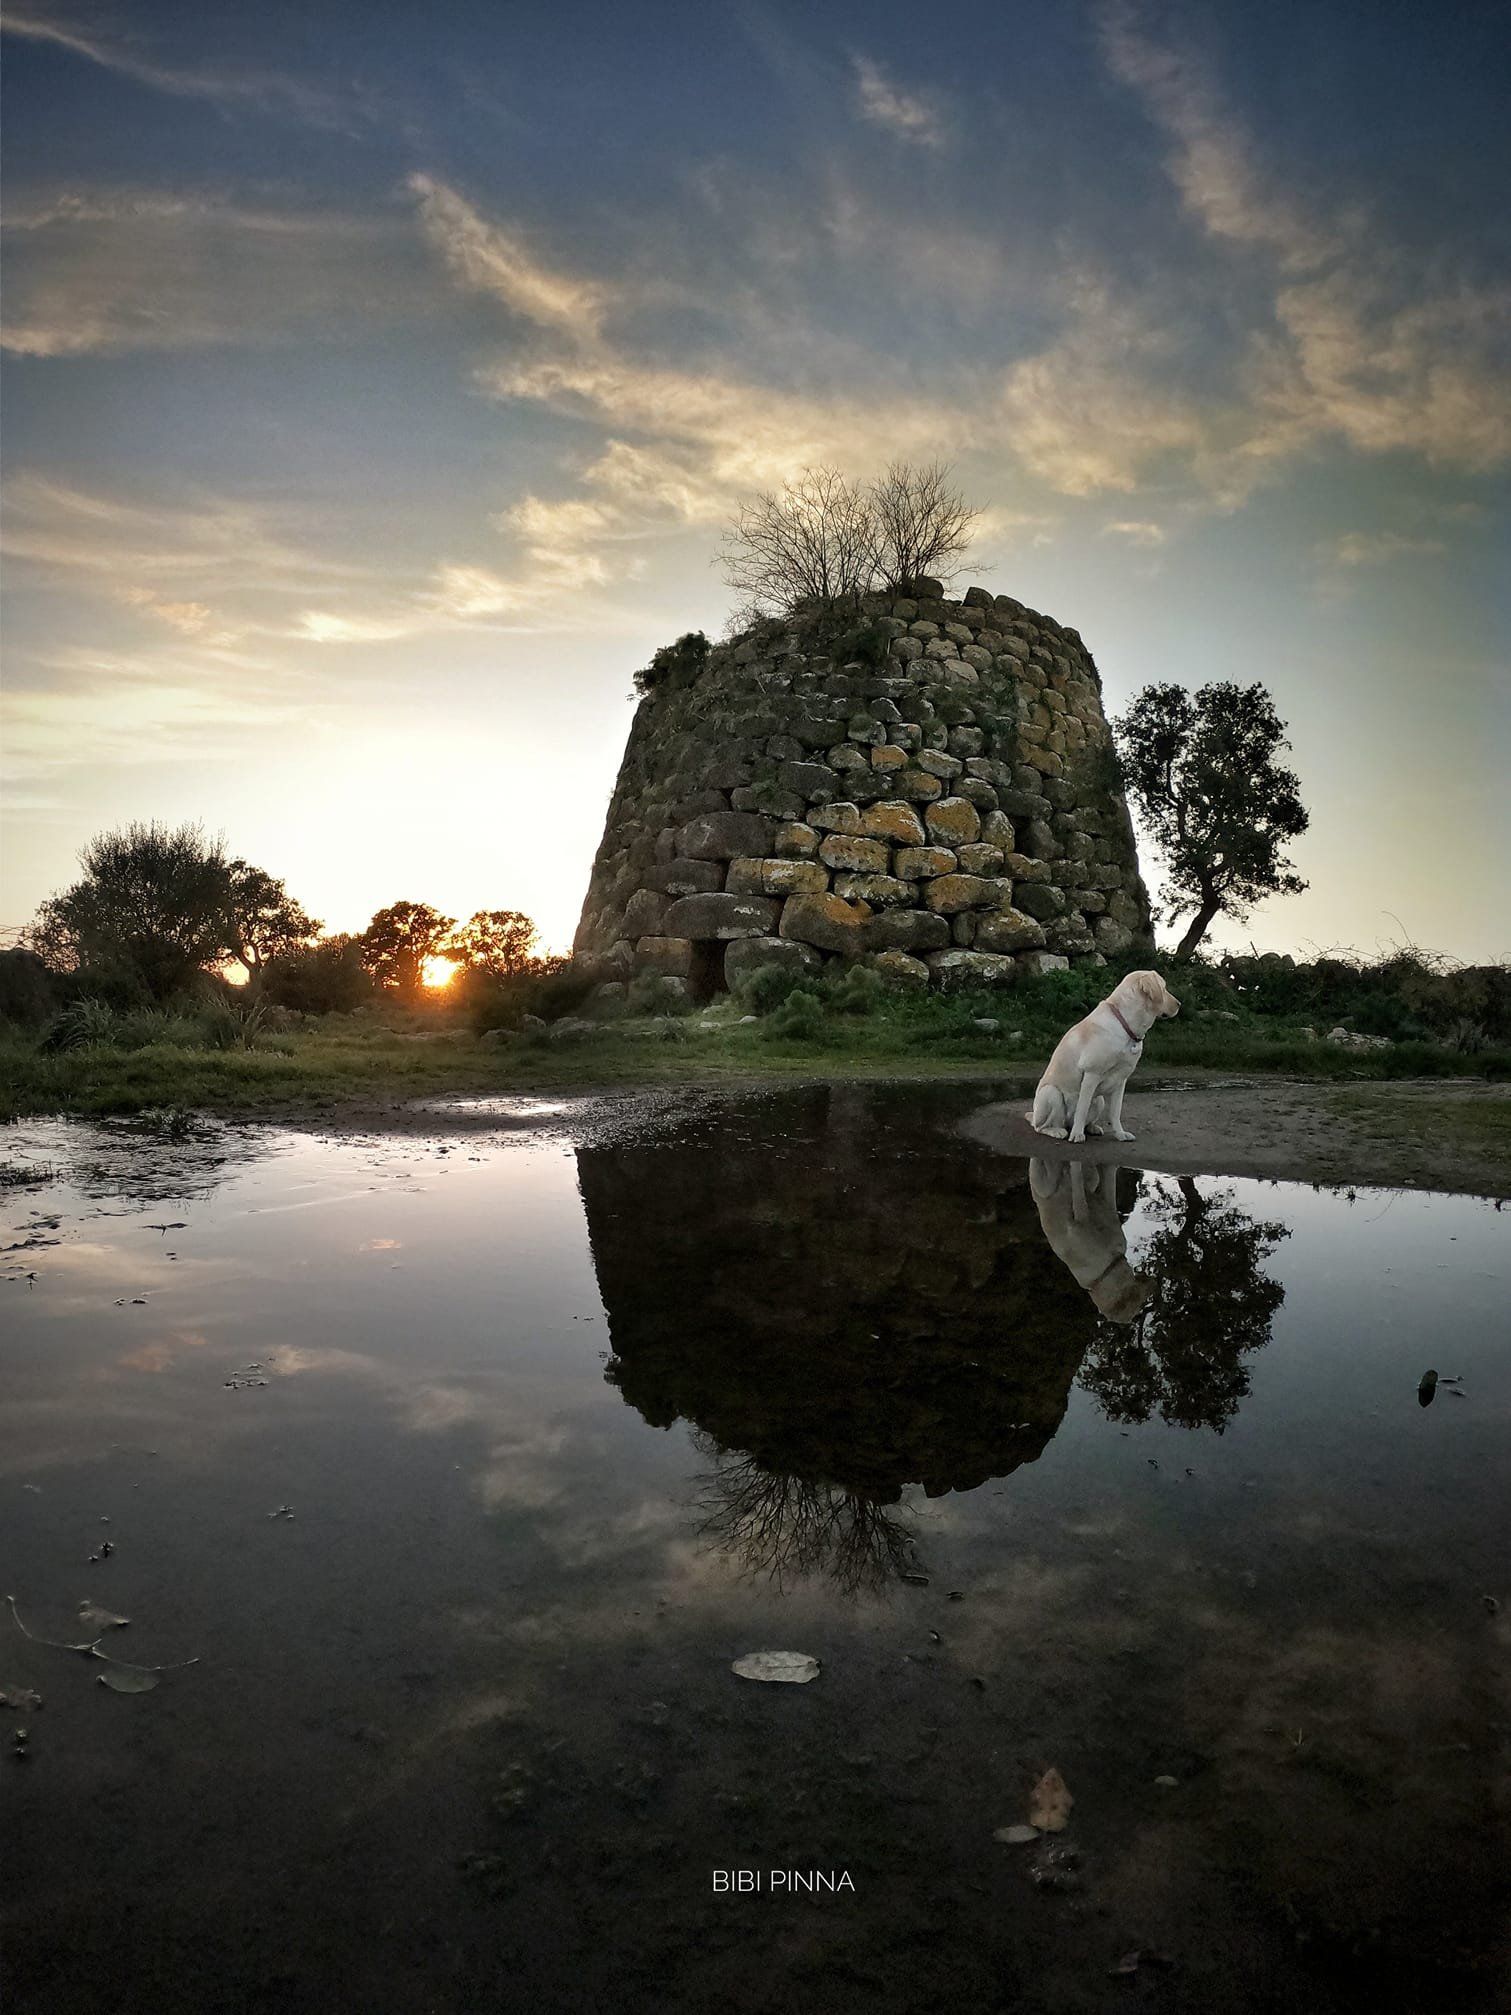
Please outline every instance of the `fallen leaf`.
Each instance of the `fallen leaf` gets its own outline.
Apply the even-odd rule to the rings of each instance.
[[[1123,1955],[1114,1967],[1109,1969],[1110,1976],[1129,1976],[1137,1973],[1142,1957],[1142,1952],[1136,1950]]]
[[[95,1649],[95,1640],[79,1643],[65,1643],[58,1641],[42,1639],[29,1631],[21,1619],[13,1596],[7,1595],[5,1600],[9,1607],[18,1628],[28,1640],[48,1648],[52,1648],[85,1654],[93,1654]]]
[[[1040,1829],[1034,1825],[1017,1824],[996,1829],[993,1834],[994,1840],[1007,1845],[1026,1845],[1040,1837]]]
[[[1155,1777],[1153,1781],[1155,1785],[1164,1788],[1177,1788],[1179,1781],[1174,1775],[1162,1774]]]
[[[1057,1768],[1049,1767],[1031,1792],[1029,1816],[1030,1823],[1043,1831],[1061,1832],[1067,1824],[1074,1799]]]
[[[112,1613],[87,1600],[79,1606],[79,1619],[82,1626],[94,1633],[94,1642],[105,1630],[128,1627],[130,1619]]]
[[[138,1694],[153,1690],[160,1683],[157,1674],[153,1670],[106,1661],[110,1669],[97,1675],[98,1682],[114,1691],[125,1694]]]
[[[732,1671],[743,1678],[765,1682],[802,1684],[810,1681],[819,1674],[819,1662],[809,1655],[790,1652],[758,1652],[743,1656],[732,1664]]]

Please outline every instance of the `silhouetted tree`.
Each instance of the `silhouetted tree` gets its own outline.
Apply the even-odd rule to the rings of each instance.
[[[922,466],[895,461],[865,494],[871,529],[871,562],[879,586],[890,589],[907,589],[921,576],[949,579],[955,563],[969,546],[973,528],[980,515],[949,482],[950,468],[936,461]]]
[[[1180,1177],[1174,1190],[1157,1181],[1148,1198],[1156,1227],[1138,1259],[1138,1270],[1148,1287],[1148,1300],[1131,1329],[1102,1325],[1078,1376],[1111,1419],[1144,1421],[1156,1412],[1169,1424],[1222,1430],[1249,1391],[1249,1369],[1243,1359],[1269,1342],[1273,1317],[1285,1298],[1284,1284],[1260,1269],[1289,1233],[1281,1222],[1256,1220],[1235,1205],[1229,1189],[1202,1196],[1193,1177]]]
[[[150,821],[97,835],[79,855],[83,876],[73,887],[43,904],[27,935],[32,948],[59,971],[85,971],[107,986],[161,1003],[236,953],[231,896],[231,869],[219,840],[210,840],[197,823],[171,828]]]
[[[262,969],[258,993],[266,1002],[309,1014],[348,1013],[372,995],[374,982],[362,962],[362,940],[352,934],[338,934],[273,955]]]
[[[917,1567],[915,1539],[903,1514],[858,1492],[769,1468],[748,1452],[724,1450],[712,1437],[698,1432],[693,1438],[700,1451],[716,1456],[716,1467],[701,1478],[704,1519],[698,1534],[735,1558],[744,1574],[783,1586],[790,1579],[822,1574],[847,1594],[877,1589]]]
[[[1144,687],[1126,714],[1113,724],[1125,785],[1166,864],[1165,920],[1171,922],[1188,910],[1194,913],[1176,953],[1189,958],[1219,912],[1243,920],[1251,903],[1271,894],[1297,893],[1307,888],[1280,851],[1284,842],[1306,831],[1310,819],[1300,800],[1298,776],[1275,761],[1278,751],[1289,746],[1270,695],[1261,684],[1243,687],[1220,681],[1191,694],[1173,683]]]
[[[283,881],[239,858],[229,863],[231,920],[235,936],[235,952],[255,982],[260,979],[269,962],[311,945],[323,928],[287,891]]]
[[[441,948],[441,954],[458,962],[469,971],[497,980],[507,979],[536,963],[535,950],[539,940],[538,928],[528,916],[513,910],[477,911]]]
[[[456,921],[425,904],[402,901],[376,913],[360,940],[362,965],[379,986],[408,996],[417,993],[423,984],[423,967],[428,958],[440,955]]]
[[[785,610],[802,601],[832,606],[854,600],[872,588],[905,586],[920,576],[941,573],[966,549],[977,514],[949,484],[949,469],[938,463],[920,466],[897,462],[873,483],[862,488],[830,466],[808,467],[779,491],[767,491],[741,506],[734,525],[725,533],[723,567],[727,583],[744,597],[750,611]]]

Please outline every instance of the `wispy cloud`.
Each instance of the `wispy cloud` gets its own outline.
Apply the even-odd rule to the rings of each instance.
[[[906,142],[927,148],[940,148],[946,136],[942,117],[936,106],[926,97],[894,84],[875,61],[858,54],[854,59],[855,88],[860,117]]]
[[[490,294],[534,325],[557,330],[574,339],[596,338],[609,294],[601,284],[561,272],[532,254],[517,234],[485,218],[457,192],[423,173],[411,176],[408,186],[417,199],[423,227],[462,283],[473,291]]]
[[[355,94],[337,95],[280,72],[209,68],[165,62],[126,39],[77,25],[33,8],[7,9],[0,23],[0,32],[20,39],[51,44],[100,67],[167,95],[210,101],[226,108],[239,107],[291,116],[311,125],[349,130],[357,123],[362,101]]]
[[[1378,532],[1350,531],[1328,542],[1320,549],[1319,556],[1343,567],[1352,569],[1385,565],[1403,557],[1440,554],[1446,550],[1444,542],[1436,538],[1411,536],[1387,530]]]
[[[1164,544],[1167,536],[1165,528],[1156,522],[1144,520],[1113,520],[1105,523],[1102,528],[1102,535],[1118,537],[1131,545],[1143,548],[1153,548]]]
[[[211,193],[83,187],[22,195],[10,203],[5,222],[7,310],[0,343],[15,355],[44,358],[140,350],[175,350],[345,336],[379,324],[424,321],[440,306],[424,256],[405,217],[237,202]]]

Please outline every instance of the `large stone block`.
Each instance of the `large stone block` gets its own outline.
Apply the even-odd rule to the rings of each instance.
[[[654,865],[644,871],[644,883],[647,888],[674,897],[717,891],[721,887],[724,871],[721,863],[714,860],[689,860],[678,857],[664,863]]]
[[[666,934],[696,940],[723,940],[768,935],[777,927],[778,908],[774,902],[760,897],[719,892],[683,897],[672,903],[667,911],[664,927]]]
[[[903,801],[885,800],[866,807],[861,813],[860,830],[863,835],[883,840],[901,847],[922,847],[925,841],[924,826],[913,806]]]
[[[864,962],[889,985],[913,989],[927,988],[930,980],[929,968],[924,962],[903,951],[894,949],[871,954]]]
[[[773,846],[775,855],[786,858],[809,858],[816,854],[819,842],[819,832],[805,822],[790,822],[778,826],[774,838]]]
[[[852,802],[841,801],[812,806],[808,813],[806,823],[820,833],[859,834],[861,829],[861,816],[859,807]]]
[[[821,841],[818,858],[830,868],[851,873],[885,874],[890,866],[890,850],[884,841],[834,834]]]
[[[948,848],[921,846],[899,849],[894,858],[894,870],[900,877],[910,880],[928,879],[955,872],[959,864],[955,853]]]
[[[950,942],[949,919],[918,909],[897,908],[880,911],[865,928],[866,949],[874,951],[899,949],[917,954],[946,947]]]
[[[786,901],[781,911],[780,934],[784,939],[794,940],[848,957],[856,957],[865,948],[864,929],[873,916],[867,904],[847,902],[837,894],[795,895]]]
[[[809,946],[795,941],[768,937],[737,939],[729,944],[724,961],[726,979],[731,989],[755,972],[772,965],[803,970],[816,970],[822,963],[820,954]]]
[[[1047,883],[1019,882],[1014,887],[1014,900],[1017,907],[1030,916],[1042,921],[1047,921],[1064,913],[1067,907],[1066,899],[1062,891]]]
[[[764,856],[770,852],[773,827],[770,819],[761,815],[729,811],[705,813],[684,825],[679,836],[680,852],[685,859],[725,861],[742,856]]]
[[[924,820],[931,839],[937,844],[952,847],[978,841],[980,834],[980,816],[975,806],[962,796],[943,797],[925,807]]]
[[[916,885],[887,873],[836,873],[833,892],[848,900],[861,901],[880,907],[911,904],[919,898]]]
[[[991,953],[1008,954],[1043,946],[1045,939],[1044,927],[1036,920],[1017,909],[1009,907],[985,915],[978,920],[975,942],[978,949]]]
[[[660,933],[668,901],[667,894],[648,888],[640,888],[631,895],[625,907],[623,922],[623,934],[630,939],[655,936]]]
[[[1013,958],[970,949],[956,948],[927,954],[926,961],[936,985],[943,991],[953,991],[982,986],[999,987],[1014,984],[1019,976],[1017,963]]]
[[[731,893],[785,897],[791,894],[821,892],[828,887],[828,874],[822,866],[813,861],[772,858],[742,858],[731,862],[725,888]]]
[[[693,945],[689,939],[646,935],[638,940],[634,948],[636,969],[673,977],[688,977],[692,968]]]
[[[952,915],[960,911],[997,905],[1001,901],[1004,885],[997,879],[956,872],[936,878],[926,884],[926,898],[929,909],[944,915]]]

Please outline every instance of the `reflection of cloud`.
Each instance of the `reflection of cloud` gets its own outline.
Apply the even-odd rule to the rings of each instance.
[[[1351,532],[1343,534],[1322,549],[1323,556],[1344,567],[1353,568],[1382,565],[1403,556],[1442,553],[1445,549],[1443,542],[1434,538],[1414,537],[1389,531],[1375,533]]]

